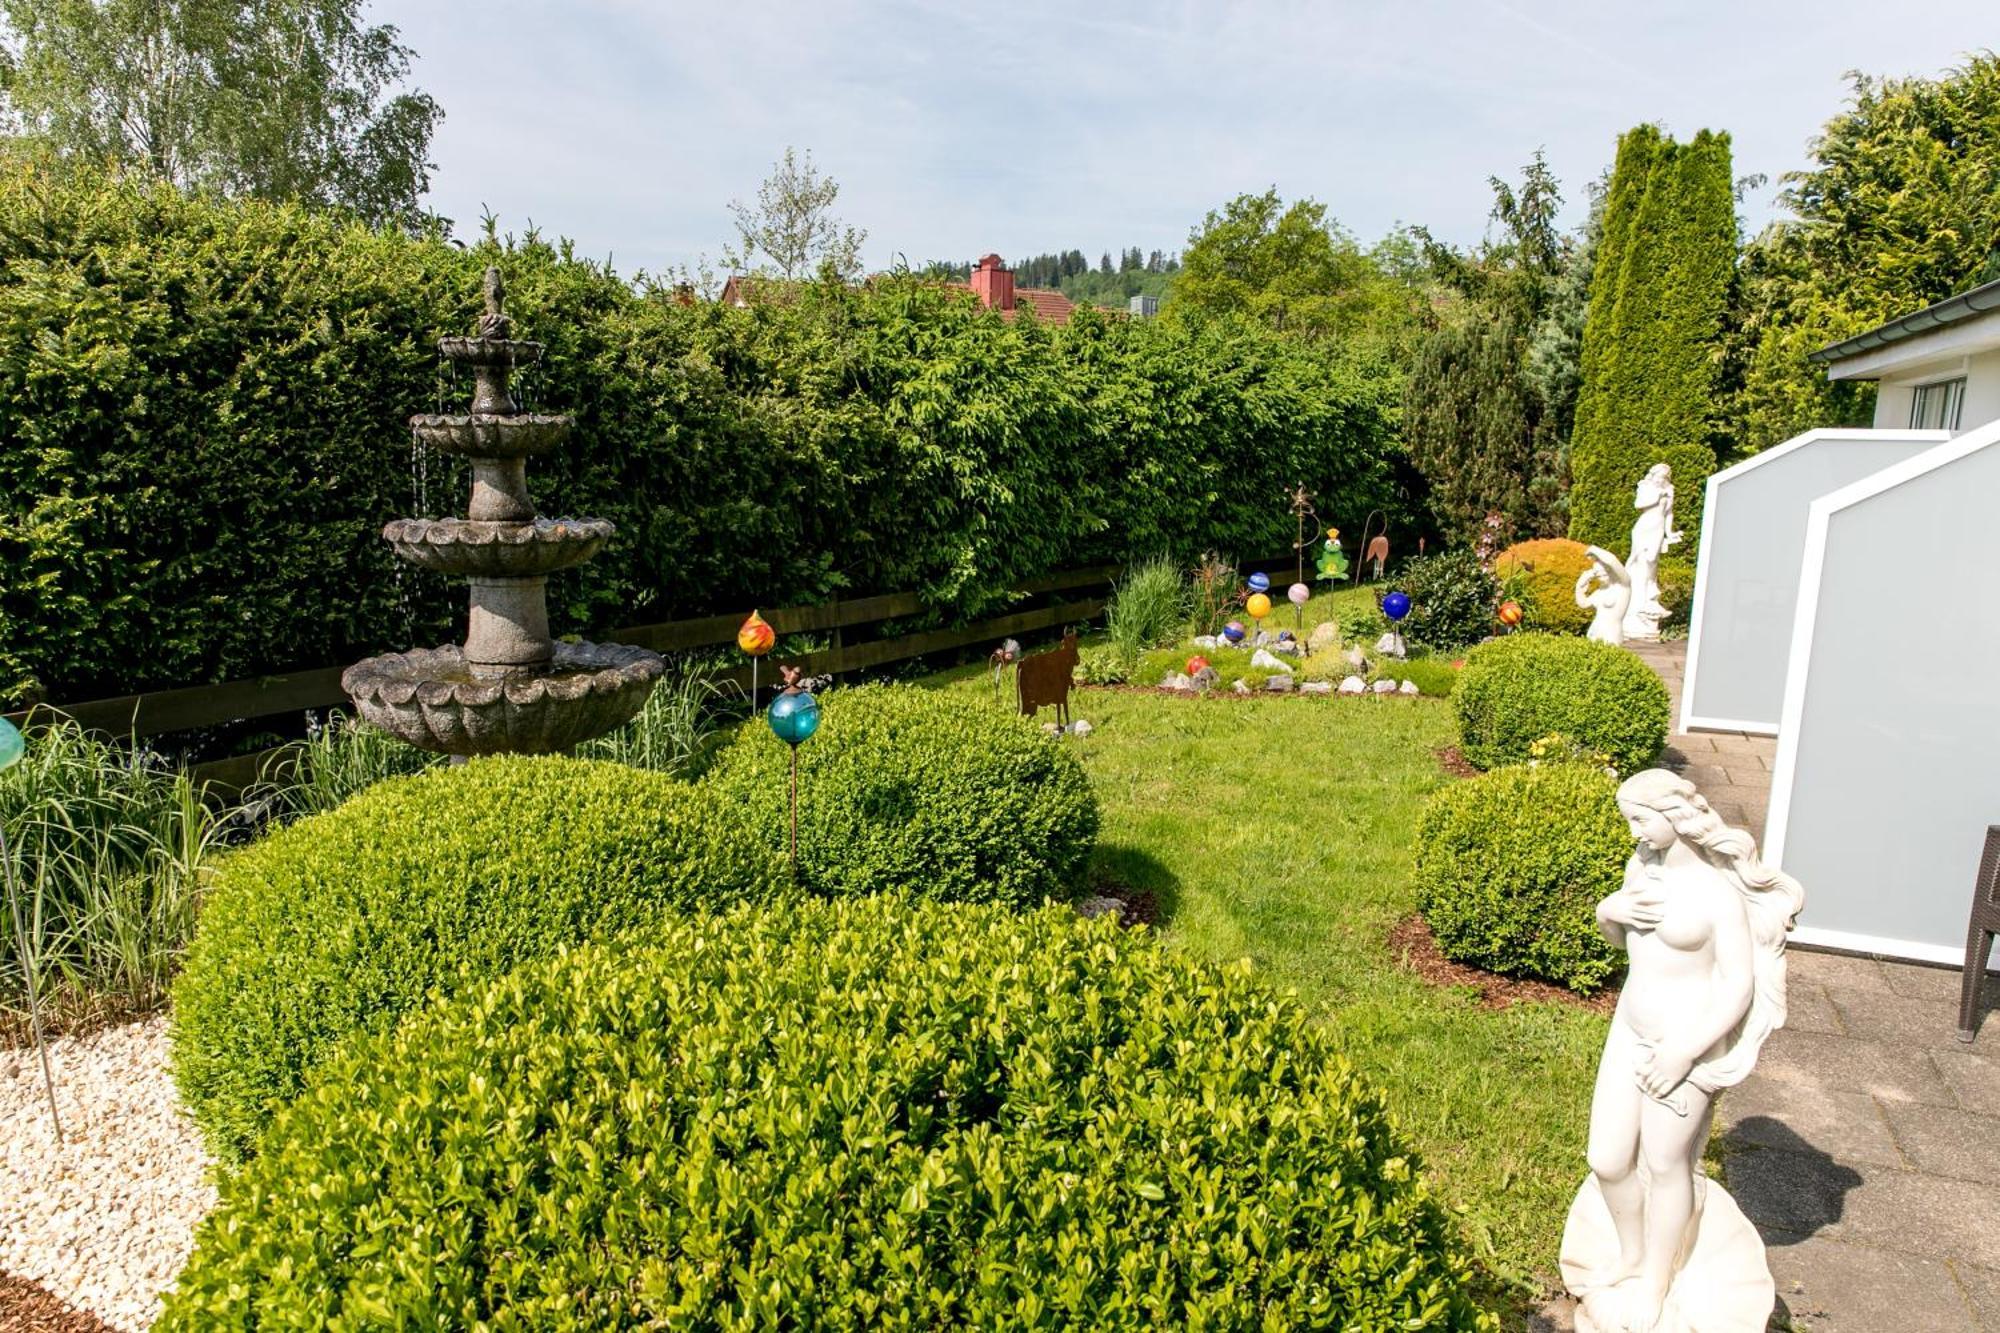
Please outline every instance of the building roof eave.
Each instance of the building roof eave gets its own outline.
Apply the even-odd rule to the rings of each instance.
[[[1808,359],[1814,363],[1828,364],[1847,359],[2000,309],[2000,280],[1995,280],[1849,338],[1826,346],[1808,354]]]

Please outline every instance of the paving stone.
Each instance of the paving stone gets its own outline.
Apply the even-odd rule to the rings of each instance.
[[[1725,784],[1748,790],[1768,792],[1770,776],[1768,771],[1754,765],[1746,765],[1744,757],[1730,756],[1725,759],[1724,778]]]
[[[1730,1149],[1747,1147],[1821,1153],[1844,1163],[1871,1164],[1906,1170],[1914,1164],[1898,1149],[1898,1140],[1878,1103],[1866,1094],[1832,1091],[1769,1079],[1753,1078],[1723,1094],[1718,1111]],[[1951,1108],[1930,1108],[1946,1116],[1967,1114]]]
[[[1773,1034],[1765,1043],[1754,1077],[1773,1079],[1836,1091],[1862,1092],[1886,1100],[1912,1101],[1944,1106],[1958,1104],[1925,1050],[1918,1048],[1898,1048],[1871,1041],[1786,1028]]]
[[[1834,1241],[1823,1237],[1789,1238],[1767,1235],[1767,1258],[1779,1296],[1796,1326],[1818,1333],[1895,1333],[1899,1330],[1944,1333],[1976,1330],[1983,1327],[1945,1262]]]
[[[1959,968],[1918,964],[1883,960],[1879,965],[1891,989],[1899,994],[1915,998],[1948,1001],[1954,1014],[1960,995],[1962,972]],[[1994,1007],[2000,1007],[2000,978],[1992,984]]]
[[[1898,1145],[1916,1169],[1947,1177],[2000,1185],[2000,1119],[1959,1109],[1928,1106],[1915,1103],[1894,1103],[1881,1106]]]
[[[1794,1031],[1815,1032],[1837,1035],[1847,1035],[1838,1012],[1822,987],[1812,982],[1801,981],[1794,974],[1788,981],[1786,1029]]]
[[[1849,1036],[1905,1047],[1952,1048],[1958,1046],[1955,1006],[1932,999],[1919,999],[1884,991],[1856,989],[1830,983],[1825,986],[1826,994],[1838,1011]]]
[[[1789,978],[1810,980],[1825,985],[1835,985],[1854,990],[1871,990],[1894,993],[1882,963],[1873,959],[1801,948],[1788,948],[1786,955]]]
[[[1951,1266],[1982,1328],[2000,1328],[2000,1269],[1987,1268],[1960,1260],[1953,1262]]]
[[[1960,1107],[1985,1116],[2000,1117],[2000,1057],[2000,1047],[1994,1056],[1979,1053],[1976,1049],[1940,1050],[1932,1053],[1933,1061]]]

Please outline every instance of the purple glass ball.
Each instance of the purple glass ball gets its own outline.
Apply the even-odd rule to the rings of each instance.
[[[1232,644],[1239,643],[1244,639],[1246,632],[1244,626],[1238,621],[1231,621],[1222,628],[1222,636]]]

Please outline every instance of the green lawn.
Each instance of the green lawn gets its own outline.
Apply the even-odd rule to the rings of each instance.
[[[1431,987],[1399,969],[1385,947],[1388,933],[1413,908],[1410,841],[1426,794],[1447,781],[1435,753],[1455,736],[1450,703],[1438,699],[1286,697],[1200,699],[1085,688],[1072,696],[1072,714],[1094,724],[1092,736],[1070,740],[1093,778],[1105,814],[1098,864],[1112,876],[1158,895],[1169,940],[1218,962],[1249,958],[1262,975],[1322,1015],[1385,1091],[1440,1191],[1463,1211],[1466,1231],[1496,1275],[1522,1285],[1553,1279],[1562,1220],[1582,1175],[1589,1092],[1606,1020],[1568,1007],[1526,1006],[1493,1013],[1463,994]],[[935,681],[993,704],[989,675],[970,669]],[[1322,597],[1309,607],[1308,626],[1327,609]],[[1344,612],[1356,595],[1335,595]]]

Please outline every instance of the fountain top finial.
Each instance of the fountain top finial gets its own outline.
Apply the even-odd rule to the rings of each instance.
[[[478,325],[478,337],[490,339],[506,339],[509,335],[512,321],[503,312],[504,286],[499,266],[488,266],[485,271],[483,284],[484,310]]]

